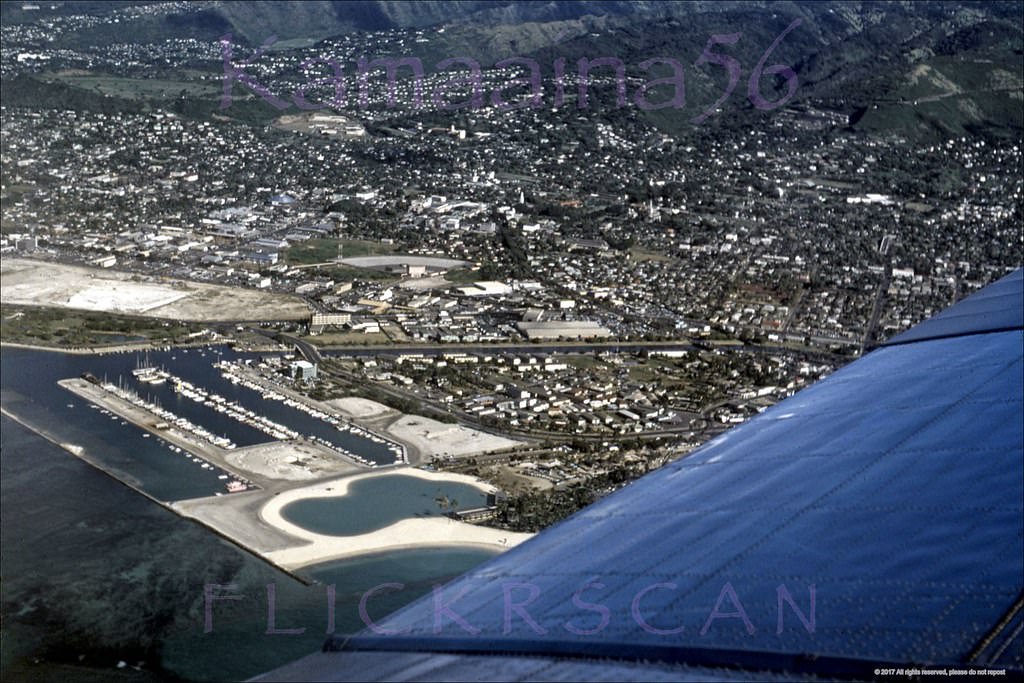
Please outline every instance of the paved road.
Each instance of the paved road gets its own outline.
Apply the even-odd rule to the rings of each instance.
[[[885,269],[882,281],[877,291],[870,318],[865,330],[865,334],[862,342],[860,346],[860,355],[873,346],[876,338],[877,325],[892,278],[892,260],[889,256],[885,265]]]
[[[679,437],[692,435],[693,431],[689,425],[623,435],[600,433],[573,434],[535,430],[521,430],[508,427],[493,427],[483,423],[474,415],[422,395],[374,382],[374,389],[395,399],[415,402],[426,408],[424,414],[440,417],[453,416],[466,426],[494,435],[537,441],[565,442],[574,440],[601,441],[623,438],[652,439],[663,437]],[[686,342],[648,342],[622,343],[594,342],[559,345],[464,345],[436,344],[412,346],[373,346],[347,348],[343,355],[366,355],[412,353],[435,355],[454,352],[493,353],[497,351],[509,353],[591,353],[600,351],[693,350],[700,348]],[[288,335],[262,330],[254,330],[284,343],[294,345],[308,361],[319,364],[321,374],[355,386],[363,385],[367,380],[356,374],[323,365],[324,355],[312,344]],[[741,345],[722,348],[755,353],[798,353],[809,358],[830,361],[837,360],[834,354],[797,351],[782,347]]]

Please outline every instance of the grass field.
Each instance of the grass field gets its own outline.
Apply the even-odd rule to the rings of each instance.
[[[342,244],[343,258],[389,254],[395,251],[395,246],[366,240],[350,240],[326,238],[327,239],[315,239],[296,244],[284,252],[285,258],[289,265],[303,265],[317,263],[334,262],[338,255],[338,244]]]
[[[135,317],[40,307],[2,305],[0,309],[0,337],[3,341],[59,347],[97,346],[147,340],[169,342],[203,328],[198,324],[189,325]]]
[[[311,273],[332,279],[336,282],[342,282],[351,281],[357,279],[378,281],[383,284],[389,282],[396,282],[399,280],[395,276],[382,272],[369,269],[363,269],[351,266],[330,264],[325,266],[314,266],[306,270],[307,273]]]
[[[466,284],[475,282],[482,279],[479,270],[474,270],[462,268],[447,271],[444,275],[444,279],[450,282],[461,284]]]
[[[661,253],[648,250],[638,247],[631,247],[628,251],[632,259],[639,261],[650,261],[669,262],[673,260],[672,258]]]
[[[658,362],[649,360],[646,364],[628,368],[628,374],[631,381],[638,382],[648,382],[657,381],[662,378],[664,372],[660,369],[664,366]]]
[[[12,233],[20,233],[25,229],[20,225],[12,221],[7,220],[5,217],[0,220],[0,233],[4,234],[4,235]]]
[[[385,344],[391,343],[389,338],[383,333],[345,332],[327,332],[322,334],[305,337],[303,339],[318,346],[347,345],[362,345]]]
[[[608,366],[603,360],[595,355],[569,355],[562,357],[568,365],[582,369],[592,369]]]
[[[177,80],[123,78],[109,75],[97,75],[73,73],[64,73],[52,76],[51,80],[58,81],[70,86],[99,92],[108,95],[127,99],[142,98],[176,98],[182,95],[192,96],[217,95],[221,90],[217,85]]]

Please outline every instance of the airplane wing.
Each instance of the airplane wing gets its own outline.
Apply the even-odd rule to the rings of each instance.
[[[1010,679],[1024,668],[1024,291],[1024,270],[1017,271],[680,459],[653,472],[389,616],[374,613],[372,592],[363,601],[368,629],[351,638],[331,640],[323,651],[273,671],[255,680],[702,680],[891,679],[886,670],[1004,670]]]

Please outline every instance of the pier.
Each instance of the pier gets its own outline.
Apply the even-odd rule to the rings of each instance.
[[[274,385],[261,377],[244,364],[221,361],[213,365],[222,371],[222,376],[232,382],[261,393],[264,399],[281,401],[288,406],[304,412],[335,427],[339,431],[346,431],[374,442],[387,445],[388,449],[395,455],[395,464],[410,464],[408,446],[391,437],[386,437],[373,430],[345,418],[341,412],[322,403],[315,402],[283,387]],[[375,466],[365,459],[344,449],[338,449],[363,464]],[[327,447],[339,447],[324,443]]]
[[[224,437],[205,438],[206,431],[167,411],[135,397],[131,393],[110,384],[97,384],[84,379],[74,378],[59,381],[61,386],[97,406],[130,422],[191,455],[233,474],[237,480],[247,485],[265,489],[278,489],[282,481],[313,478],[354,472],[364,470],[358,464],[342,458],[334,450],[326,451],[322,446],[300,440],[292,444],[291,455],[281,451],[280,444],[275,442],[239,449],[227,448],[214,442]],[[297,461],[301,458],[308,466],[285,462],[289,458]]]

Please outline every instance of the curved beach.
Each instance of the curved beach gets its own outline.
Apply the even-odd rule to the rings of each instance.
[[[371,477],[409,476],[436,482],[461,482],[475,487],[485,492],[492,489],[473,477],[449,473],[434,473],[412,468],[398,468],[383,472],[375,472],[326,481],[280,493],[267,503],[259,512],[261,520],[275,529],[308,542],[303,545],[265,552],[267,558],[279,566],[295,569],[312,564],[356,555],[417,547],[429,547],[451,545],[468,545],[488,547],[498,551],[507,549],[525,541],[533,535],[477,526],[445,517],[404,519],[388,526],[368,533],[348,536],[334,536],[317,533],[299,526],[285,519],[281,512],[285,506],[300,500],[339,497],[346,495],[352,482]]]

